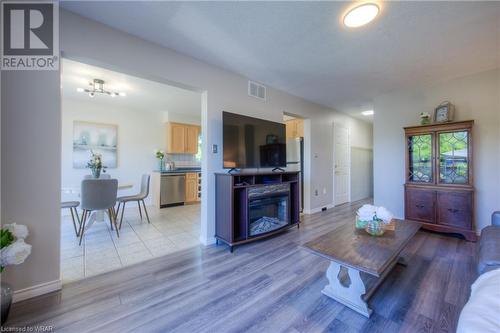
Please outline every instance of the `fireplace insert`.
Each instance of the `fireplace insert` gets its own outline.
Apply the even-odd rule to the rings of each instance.
[[[289,191],[281,191],[269,195],[250,198],[248,208],[248,231],[249,237],[253,237],[268,233],[286,226],[290,224]]]

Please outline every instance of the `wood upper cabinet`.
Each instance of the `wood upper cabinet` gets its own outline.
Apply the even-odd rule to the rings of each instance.
[[[405,128],[406,156],[405,211],[405,219],[423,222],[423,227],[431,230],[445,232],[462,234],[467,240],[476,240],[474,221],[474,193],[472,167],[472,135],[473,121],[460,121]]]
[[[197,173],[187,173],[186,176],[186,183],[185,198],[185,202],[194,202],[198,201],[198,177]]]
[[[304,120],[302,119],[293,119],[285,121],[286,129],[286,138],[289,139],[295,138],[304,137]]]
[[[187,126],[186,129],[186,136],[185,149],[186,153],[193,154],[197,154],[198,150],[198,142],[199,132],[200,134],[199,126]]]
[[[186,154],[197,154],[198,150],[198,138],[201,131],[200,126],[194,125],[185,124],[169,122],[166,124],[167,140],[167,153]]]

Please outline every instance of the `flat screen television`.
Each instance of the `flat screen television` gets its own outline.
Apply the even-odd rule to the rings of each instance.
[[[223,112],[223,154],[224,168],[263,168],[286,167],[286,130],[284,124],[226,112]]]

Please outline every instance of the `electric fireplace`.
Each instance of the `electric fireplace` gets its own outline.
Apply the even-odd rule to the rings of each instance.
[[[261,235],[281,228],[290,224],[290,196],[288,184],[281,184],[279,185],[268,185],[249,193],[248,212],[248,236],[253,237]]]

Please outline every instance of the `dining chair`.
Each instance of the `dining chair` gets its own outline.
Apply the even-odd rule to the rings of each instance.
[[[117,199],[118,202],[117,215],[119,215],[120,208],[121,206],[121,214],[119,228],[121,229],[122,224],[125,205],[128,202],[132,202],[136,201],[138,205],[139,213],[142,222],[142,214],[141,207],[140,203],[142,202],[143,208],[147,218],[148,223],[150,223],[149,216],[145,205],[144,200],[149,194],[149,190],[150,176],[149,174],[143,174],[141,180],[141,188],[140,193],[135,195],[119,197]]]
[[[61,209],[69,209],[71,213],[72,220],[74,227],[75,233],[78,238],[79,234],[79,231],[81,222],[77,211],[77,207],[80,205],[80,201],[64,201],[66,202],[61,202]],[[78,223],[78,229],[77,226],[77,221]],[[76,215],[76,219],[75,221],[75,217]]]
[[[81,185],[81,208],[83,212],[79,231],[80,239],[79,244],[81,245],[85,229],[85,224],[87,219],[93,211],[98,211],[103,210],[108,212],[110,222],[111,230],[113,230],[113,224],[115,227],[117,236],[119,237],[118,226],[116,221],[117,217],[114,208],[117,198],[117,193],[118,183],[117,179],[83,179]]]

